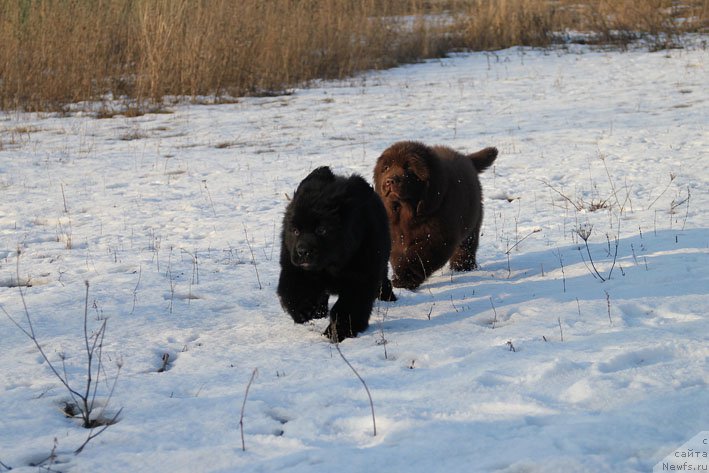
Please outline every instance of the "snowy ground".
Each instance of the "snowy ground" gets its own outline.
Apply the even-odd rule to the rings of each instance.
[[[585,49],[554,53],[522,49],[462,55],[320,85],[282,97],[244,99],[235,104],[174,107],[172,113],[105,119],[14,114],[0,116],[0,305],[17,320],[25,320],[16,278],[16,248],[22,248],[19,273],[36,333],[51,360],[60,367],[63,354],[71,385],[82,387],[86,363],[82,337],[85,280],[90,281],[89,326],[94,330],[107,318],[99,401],[103,401],[120,362],[122,368],[106,416],[123,409],[117,422],[75,456],[88,432],[59,411],[68,396],[27,337],[0,313],[0,461],[16,471],[39,471],[30,465],[57,449],[52,472],[221,472],[440,471],[561,472],[646,471],[698,432],[709,430],[709,192],[709,56],[704,48],[682,50],[607,52]],[[370,388],[378,426],[374,437],[367,393],[337,352],[320,334],[327,321],[297,327],[281,309],[275,295],[282,211],[296,184],[314,167],[328,164],[338,173],[359,173],[369,179],[378,153],[401,138],[471,150],[493,145],[501,149],[496,165],[482,176],[486,213],[476,273],[438,272],[416,292],[400,290],[398,303],[377,303],[369,331],[339,346]],[[239,419],[246,386],[254,369],[258,369],[244,408],[245,452],[241,450]],[[594,276],[585,245],[575,230],[590,227],[589,252],[605,282]],[[167,352],[167,370],[158,373]]]

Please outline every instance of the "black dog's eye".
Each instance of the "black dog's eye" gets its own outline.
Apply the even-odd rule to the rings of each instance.
[[[327,232],[327,228],[326,227],[321,225],[322,226],[318,226],[315,231],[316,235],[320,236],[324,236]]]
[[[297,228],[293,228],[292,231],[293,235],[298,236],[300,235],[300,230]]]

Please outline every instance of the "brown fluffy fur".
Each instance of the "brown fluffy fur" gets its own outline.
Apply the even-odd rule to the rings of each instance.
[[[421,143],[405,141],[396,143],[384,151],[377,161],[374,172],[375,189],[384,202],[389,217],[392,248],[390,259],[394,274],[393,286],[413,289],[419,286],[430,274],[443,266],[449,259],[452,270],[467,271],[476,268],[476,254],[483,215],[482,194],[478,174],[490,166],[496,158],[498,152],[496,148],[486,148],[475,153],[464,155],[450,148],[442,146],[429,147]]]

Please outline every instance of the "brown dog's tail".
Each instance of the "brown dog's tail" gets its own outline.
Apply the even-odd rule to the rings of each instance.
[[[488,147],[467,156],[472,162],[478,172],[482,172],[490,166],[495,160],[497,158],[498,152],[497,148],[493,147]]]

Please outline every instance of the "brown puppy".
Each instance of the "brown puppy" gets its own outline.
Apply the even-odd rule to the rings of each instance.
[[[496,148],[486,148],[475,153],[464,155],[444,146],[429,147],[421,143],[405,141],[396,143],[384,151],[377,161],[374,171],[375,190],[383,200],[389,217],[392,242],[390,261],[394,271],[393,286],[411,289],[416,288],[433,272],[441,268],[449,259],[452,270],[467,271],[476,268],[476,254],[483,214],[481,189],[478,174],[490,166],[499,154]]]

